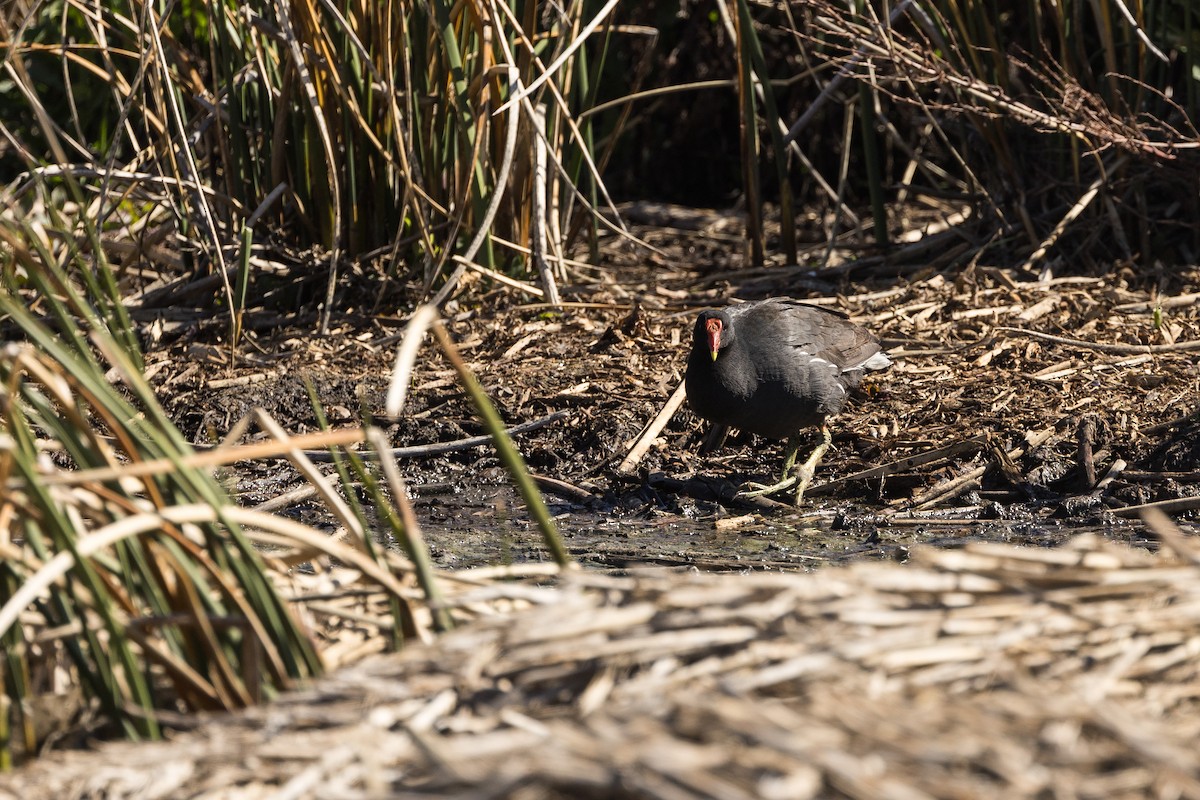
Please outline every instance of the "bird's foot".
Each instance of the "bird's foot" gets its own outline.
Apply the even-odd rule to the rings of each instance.
[[[821,430],[822,441],[805,462],[797,468],[795,477],[797,481],[794,504],[797,508],[802,502],[804,492],[810,484],[815,474],[815,470],[821,459],[830,447],[832,442],[828,427],[823,425]]]
[[[734,496],[744,498],[751,498],[770,495],[795,487],[794,505],[799,506],[803,499],[803,494],[812,482],[815,472],[814,466],[806,463],[796,468],[795,474],[781,480],[775,484],[767,485],[751,482],[745,484],[750,490],[743,489]]]
[[[788,489],[797,484],[798,476],[793,476],[784,479],[774,484],[766,485],[753,482],[748,482],[744,485],[752,490],[750,492],[745,489],[741,490],[735,495],[736,497],[751,498],[769,495]]]
[[[815,474],[815,468],[807,463],[798,468],[794,480],[796,484],[796,489],[794,503],[795,506],[800,506],[803,498],[803,494],[810,484]]]
[[[750,498],[773,494],[795,486],[794,505],[799,506],[802,501],[804,492],[809,486],[815,474],[815,470],[821,459],[831,445],[831,437],[828,427],[821,426],[822,441],[805,462],[798,467],[794,467],[798,452],[794,439],[784,466],[783,475],[780,481],[771,485],[765,485],[748,482],[746,486],[751,487],[751,491],[740,490],[735,496]]]

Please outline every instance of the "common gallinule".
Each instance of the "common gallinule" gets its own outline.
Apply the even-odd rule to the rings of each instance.
[[[874,335],[835,312],[786,298],[774,298],[702,312],[696,322],[685,381],[689,404],[701,418],[770,438],[790,440],[781,481],[771,486],[755,486],[757,491],[743,493],[745,497],[769,494],[797,485],[795,498],[798,505],[820,459],[830,446],[831,436],[825,420],[842,409],[850,389],[858,386],[865,371],[886,368],[892,364]],[[789,476],[795,464],[802,429],[820,426],[822,441],[794,475]]]

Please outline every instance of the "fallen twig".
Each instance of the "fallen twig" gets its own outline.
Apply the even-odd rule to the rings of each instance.
[[[489,269],[472,261],[467,260],[455,254],[451,259],[461,266],[485,276],[497,282],[538,298],[545,297],[544,290],[525,282],[515,279],[495,270]]]
[[[1101,493],[1119,476],[1121,476],[1127,464],[1123,459],[1116,459],[1104,476],[1096,485],[1094,492]]]
[[[270,499],[251,507],[253,510],[263,513],[268,513],[292,507],[311,498],[317,494],[316,487],[308,483],[304,483],[296,488],[274,496]]]
[[[1139,434],[1144,436],[1156,434],[1182,424],[1200,416],[1200,407],[1197,408],[1179,417],[1140,430]]]
[[[1108,179],[1108,171],[1118,169],[1127,159],[1123,156],[1116,159],[1115,163],[1096,178],[1080,198],[1059,221],[1049,235],[1042,242],[1036,251],[1030,255],[1022,266],[1022,270],[1032,270],[1037,263],[1041,261],[1049,250],[1058,241],[1069,225],[1079,217],[1106,184]]]
[[[947,459],[959,455],[976,452],[985,445],[987,436],[980,435],[946,446],[936,448],[922,452],[882,465],[857,472],[810,488],[806,493],[810,496],[827,494],[848,483],[884,477],[917,467]]]
[[[1160,298],[1156,300],[1131,302],[1115,305],[1112,311],[1122,313],[1143,313],[1152,311],[1156,308],[1167,309],[1179,307],[1192,306],[1200,302],[1200,293],[1191,293],[1172,297]]]
[[[563,480],[530,473],[531,477],[541,490],[568,500],[587,505],[592,504],[600,499],[595,494],[581,487]]]
[[[670,420],[683,402],[686,396],[685,384],[681,381],[669,399],[664,407],[651,423],[646,427],[626,457],[617,468],[619,472],[630,473],[648,450],[654,440]]]
[[[1137,483],[1155,483],[1168,480],[1189,483],[1200,482],[1200,471],[1140,471],[1130,470],[1122,473],[1122,477],[1125,481]]]
[[[1131,518],[1142,516],[1145,511],[1159,511],[1165,513],[1200,509],[1200,496],[1171,499],[1113,509],[1112,512],[1116,517]]]
[[[491,435],[481,435],[453,441],[423,445],[393,448],[388,451],[394,458],[420,458],[452,452],[489,444],[493,440]],[[544,417],[514,426],[505,430],[509,436],[525,433],[539,429],[568,416],[570,411],[560,410]],[[304,454],[313,461],[326,462],[333,460],[328,450],[304,450]],[[373,451],[359,452],[359,456],[369,460],[376,457]]]
[[[958,496],[968,484],[981,478],[991,464],[989,463],[958,476],[946,480],[924,493],[913,499],[910,509],[921,510],[950,497]],[[1032,432],[1026,435],[1026,446],[1015,448],[1006,452],[1006,456],[1013,461],[1022,457],[1028,449],[1041,445],[1053,435],[1053,430],[1047,430]]]
[[[923,516],[924,512],[903,512],[903,516],[888,516],[888,524],[900,527],[947,527],[952,528],[977,526],[995,520],[988,520],[980,519],[976,516],[955,516],[951,517],[937,516]],[[983,506],[966,506],[950,509],[956,511],[965,511],[969,514],[977,514]],[[973,535],[978,532],[974,530]]]
[[[918,510],[928,509],[942,502],[954,499],[970,491],[979,489],[981,485],[979,481],[990,465],[990,463],[964,474],[943,482],[937,485],[934,489],[921,496],[921,501],[912,507]]]
[[[1062,337],[1027,329],[1003,326],[996,326],[995,331],[1014,333],[1058,344],[1114,354],[1132,355],[1186,352],[1200,349],[1200,340],[1189,341],[1158,345],[1140,345],[1092,342]]]
[[[249,385],[263,382],[273,377],[276,377],[277,373],[271,372],[261,372],[243,375],[230,378],[216,379],[207,381],[206,385],[208,389],[213,390]]]
[[[1096,431],[1096,418],[1092,415],[1087,415],[1080,422],[1077,433],[1078,443],[1078,456],[1086,487],[1090,489],[1096,484],[1096,474],[1093,453],[1093,447]]]

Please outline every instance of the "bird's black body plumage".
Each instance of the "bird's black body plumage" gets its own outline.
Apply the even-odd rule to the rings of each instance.
[[[770,438],[790,438],[804,428],[824,425],[825,419],[841,410],[851,389],[859,385],[866,370],[883,368],[891,364],[874,335],[837,313],[786,298],[775,298],[703,312],[697,320],[685,380],[690,407],[702,418]],[[709,330],[716,320],[720,346],[716,358],[712,358]]]

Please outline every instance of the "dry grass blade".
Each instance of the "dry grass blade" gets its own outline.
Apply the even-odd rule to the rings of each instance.
[[[609,0],[606,4],[584,27],[570,44],[560,53],[558,57],[533,80],[524,87],[517,90],[496,112],[498,114],[506,110],[511,106],[525,99],[535,91],[544,83],[552,78],[556,73],[602,24],[604,20],[617,5],[618,0]]]
[[[621,472],[632,472],[638,463],[670,420],[682,405],[686,397],[686,385],[681,381],[656,417],[645,428],[618,467]]]
[[[326,506],[351,535],[353,541],[361,541],[368,535],[365,526],[353,513],[344,500],[336,493],[328,480],[303,453],[302,448],[293,445],[288,451],[288,459],[307,482],[316,488]],[[262,430],[278,442],[289,443],[290,437],[265,411],[258,409],[253,416]],[[364,437],[369,439],[370,435],[368,431]]]
[[[55,473],[45,476],[47,485],[69,486],[132,477],[140,478],[165,475],[180,467],[200,469],[231,464],[242,461],[283,456],[292,450],[322,447],[337,447],[364,442],[367,434],[360,428],[348,428],[296,436],[281,440],[224,446],[174,459],[169,458],[144,460],[131,464]]]
[[[462,255],[463,261],[471,262],[490,234],[492,223],[500,207],[512,165],[516,148],[521,106],[513,106],[507,115],[506,131],[496,187],[493,191],[476,232]],[[438,306],[457,288],[458,282],[467,268],[460,263],[431,301],[432,306]],[[509,67],[508,74],[510,85],[520,87],[519,74],[515,67]]]
[[[276,20],[280,23],[282,36],[290,54],[292,66],[298,75],[311,116],[328,164],[336,164],[336,153],[325,114],[314,79],[292,25],[289,5],[282,2],[275,2]],[[342,231],[342,212],[341,183],[337,169],[327,169],[326,173],[331,200],[331,230],[329,260],[329,274],[320,328],[323,333],[327,332],[333,307]]]
[[[393,417],[399,416],[403,408],[411,380],[412,372],[426,332],[437,316],[436,306],[422,305],[416,310],[406,326],[404,336],[398,348],[385,401],[385,413]]]

